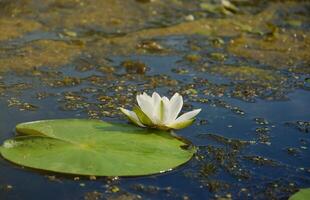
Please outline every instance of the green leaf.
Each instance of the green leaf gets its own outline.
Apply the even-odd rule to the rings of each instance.
[[[310,188],[304,188],[306,189],[301,189],[296,193],[289,198],[289,200],[309,200],[310,198]]]
[[[16,131],[22,135],[12,139],[6,140],[0,148],[1,155],[6,159],[17,164],[32,168],[71,174],[103,176],[127,176],[148,175],[162,172],[170,170],[190,160],[195,151],[195,148],[185,149],[180,147],[188,144],[172,136],[168,132],[162,131],[144,129],[129,125],[110,123],[97,120],[65,119],[60,120],[51,120],[23,123],[16,126]]]
[[[142,111],[140,107],[136,106],[133,109],[134,113],[135,112],[139,119],[142,124],[149,126],[153,126],[153,123],[149,117]]]

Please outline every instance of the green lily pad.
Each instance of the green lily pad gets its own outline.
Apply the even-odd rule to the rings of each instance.
[[[290,200],[309,200],[310,198],[310,188],[304,188],[306,189],[301,189],[296,193],[292,195],[289,199]]]
[[[168,171],[179,166],[190,160],[195,152],[195,148],[183,148],[190,145],[164,131],[144,129],[129,125],[110,123],[97,120],[67,119],[52,120],[38,121],[20,124],[16,126],[17,132],[21,134],[15,138],[6,140],[0,148],[1,155],[6,159],[17,164],[32,168],[70,174],[102,176],[129,176],[148,175]]]

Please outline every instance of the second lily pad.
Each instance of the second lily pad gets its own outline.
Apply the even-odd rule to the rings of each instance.
[[[303,188],[305,189],[301,189],[296,193],[289,198],[289,200],[306,200],[310,199],[310,188]]]
[[[163,131],[151,130],[138,128],[130,125],[111,123],[95,120],[67,119],[61,120],[49,120],[24,123],[17,125],[15,130],[22,135],[12,139],[6,140],[0,148],[1,155],[11,162],[32,168],[70,174],[104,176],[133,176],[154,174],[170,170],[190,160],[196,150],[193,148],[183,148],[190,146],[185,142],[172,136],[167,132]]]

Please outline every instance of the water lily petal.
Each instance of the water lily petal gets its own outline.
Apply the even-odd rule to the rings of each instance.
[[[201,110],[202,109],[195,109],[195,110],[185,113],[176,119],[173,123],[178,123],[186,121],[191,119],[195,117]]]
[[[131,121],[135,124],[142,127],[146,127],[139,121],[139,119],[135,112],[122,108],[120,108],[121,112],[123,112],[130,120]]]
[[[133,112],[135,112],[135,113],[139,119],[139,121],[143,124],[147,126],[152,126],[154,125],[151,119],[142,111],[140,107],[136,106],[133,108]]]
[[[162,98],[161,97],[158,93],[154,92],[153,92],[152,96],[153,104],[155,105],[159,104]]]
[[[153,103],[151,97],[150,97],[145,93],[142,95],[137,95],[137,99],[136,97],[139,106],[144,113],[153,121],[152,119],[153,113]]]
[[[162,110],[161,116],[161,120],[162,124],[167,124],[170,120],[170,112],[171,114],[170,106],[170,102],[168,98],[164,96],[162,99],[162,103],[161,112]]]
[[[143,92],[142,96],[147,100],[147,101],[152,102],[152,97],[147,94],[148,93]]]
[[[181,122],[169,124],[167,127],[174,129],[182,129],[189,126],[193,123],[195,119],[193,117],[192,119],[183,121]]]
[[[161,120],[160,119],[161,112],[160,108],[162,99],[158,93],[154,92],[152,95],[153,105],[152,110],[153,108],[152,114],[152,118],[151,118],[154,123],[156,124],[160,123]]]
[[[173,121],[176,120],[176,119],[180,112],[183,106],[183,100],[182,96],[177,93],[176,92],[170,100],[170,117],[169,115],[170,121],[166,123],[168,123]]]

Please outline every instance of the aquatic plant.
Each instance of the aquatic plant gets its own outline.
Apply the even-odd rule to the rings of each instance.
[[[196,148],[188,141],[182,140],[166,133],[166,131],[162,131],[151,129],[144,129],[131,125],[116,123],[110,123],[98,120],[78,119],[56,119],[54,120],[44,120],[18,124],[15,129],[19,134],[19,136],[6,140],[0,148],[0,153],[2,157],[14,163],[31,168],[61,173],[81,175],[104,176],[134,176],[147,175],[166,172],[171,170],[185,163],[190,160],[196,151]]]
[[[154,92],[151,97],[145,93],[137,95],[136,99],[137,99],[138,106],[135,106],[132,111],[122,108],[119,109],[128,117],[130,121],[139,126],[144,127],[149,127],[158,129],[163,130],[177,129],[181,129],[186,127],[192,124],[195,119],[195,117],[202,109],[196,109],[192,111],[185,113],[178,117],[179,114],[183,106],[183,99],[180,94],[176,93],[172,96],[170,100],[165,96],[161,97],[158,93]]]

